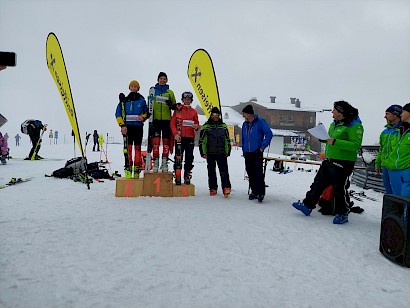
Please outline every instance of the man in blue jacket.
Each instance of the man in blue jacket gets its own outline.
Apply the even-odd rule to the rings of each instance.
[[[252,105],[248,105],[241,111],[245,120],[242,126],[242,149],[245,160],[245,167],[248,175],[251,191],[249,196],[249,200],[258,199],[259,203],[263,201],[265,194],[265,183],[263,171],[263,153],[265,148],[269,146],[273,135],[269,126],[266,121],[255,114]]]

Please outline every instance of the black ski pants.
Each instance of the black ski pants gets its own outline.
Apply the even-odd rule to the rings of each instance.
[[[351,161],[330,159],[326,159],[321,165],[308,192],[306,194],[306,198],[302,201],[307,207],[313,209],[316,205],[323,192],[329,185],[333,185],[334,214],[347,214],[350,206],[349,202],[350,200],[348,193],[348,188],[350,184],[349,178],[354,168],[355,162]]]
[[[32,145],[32,147],[28,156],[30,159],[35,151],[38,153],[41,147],[41,142],[38,146],[36,151],[36,147],[38,142],[40,138],[40,133],[41,129],[37,128],[33,128],[30,126],[28,126],[28,134],[30,138]]]
[[[252,194],[257,195],[265,195],[265,182],[263,170],[263,153],[259,149],[255,152],[244,152],[245,162],[245,168],[248,175],[250,188],[251,188]]]
[[[184,174],[184,176],[186,176],[191,172],[193,168],[194,154],[194,138],[186,137],[181,137],[181,148],[182,154],[181,152],[182,157],[185,157]]]
[[[97,136],[97,140],[94,136],[93,142],[94,140],[93,150],[94,152],[96,147],[97,147],[97,151],[100,151],[99,140]]]
[[[227,188],[231,188],[231,186],[228,167],[227,158],[225,154],[208,154],[207,157],[208,182],[209,189],[213,189],[217,190],[218,186],[217,182],[216,167],[217,163],[218,167],[221,179],[221,183],[222,189]]]

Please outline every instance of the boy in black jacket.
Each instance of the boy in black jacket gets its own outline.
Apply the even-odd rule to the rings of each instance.
[[[217,188],[216,163],[218,165],[224,197],[228,197],[231,191],[231,185],[229,177],[229,173],[227,159],[230,155],[231,147],[228,128],[225,123],[222,122],[220,111],[217,107],[213,107],[211,111],[211,115],[209,119],[202,127],[200,133],[199,148],[201,157],[207,159],[208,179],[208,183],[211,197],[217,194]]]

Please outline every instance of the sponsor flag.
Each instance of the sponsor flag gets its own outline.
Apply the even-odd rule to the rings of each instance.
[[[221,111],[218,88],[216,78],[212,61],[208,52],[203,49],[197,49],[192,55],[189,61],[187,73],[190,81],[207,118],[209,118],[213,107],[217,107]]]
[[[46,55],[47,65],[50,72],[56,84],[57,88],[59,92],[69,119],[74,135],[86,164],[86,161],[84,153],[80,136],[78,123],[73,100],[69,81],[67,72],[61,47],[57,38],[54,33],[49,33],[46,43]],[[89,184],[86,180],[88,188],[89,188]]]

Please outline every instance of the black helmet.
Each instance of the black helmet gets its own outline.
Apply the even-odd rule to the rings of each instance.
[[[183,100],[183,99],[188,97],[189,98],[192,100],[193,100],[193,94],[191,92],[187,91],[183,92],[182,95],[181,100]]]

